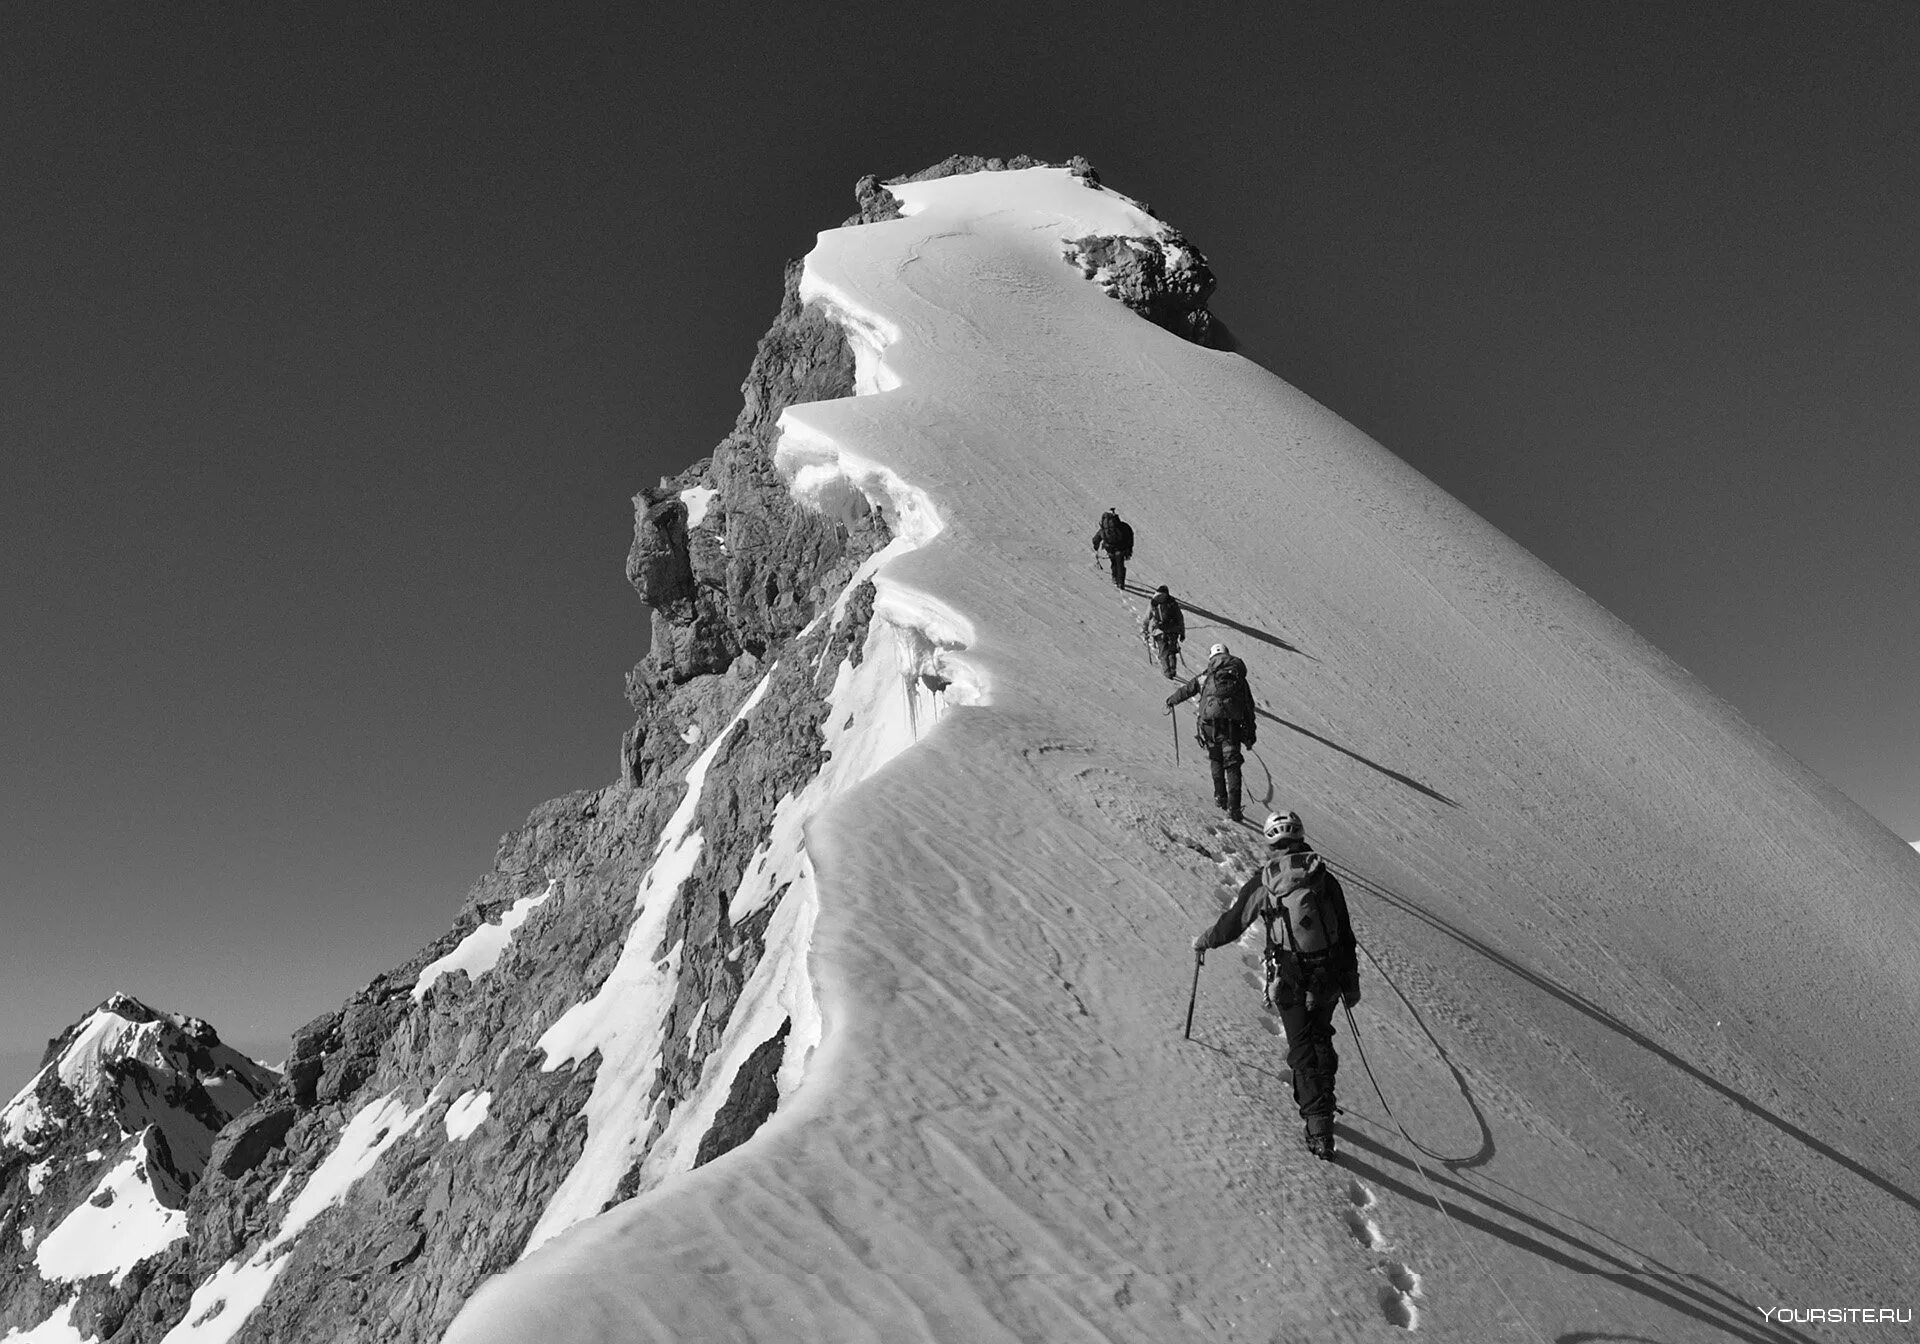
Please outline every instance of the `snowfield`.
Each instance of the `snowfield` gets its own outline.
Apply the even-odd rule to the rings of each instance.
[[[671,1157],[651,1189],[600,1214],[601,1193],[645,1128],[646,1041],[600,1069],[587,1154],[521,1262],[483,1287],[445,1336],[458,1344],[638,1340],[1343,1340],[1778,1341],[1902,1336],[1909,1327],[1781,1324],[1833,1306],[1911,1310],[1920,1239],[1920,858],[1573,587],[1364,435],[1251,362],[1184,343],[1103,295],[1063,258],[1063,239],[1158,227],[1123,198],[1039,168],[898,186],[905,219],[821,234],[802,283],[854,336],[859,396],[789,409],[781,464],[821,508],[865,492],[904,539],[874,559],[879,611],[858,685],[844,674],[834,704],[860,719],[865,765],[775,827],[765,882],[736,897],[743,909],[793,879],[740,1038],[813,1004],[811,1053],[790,1049],[777,1113],[751,1142],[690,1173]],[[1188,603],[1189,661],[1218,639],[1246,658],[1263,716],[1247,769],[1250,814],[1292,807],[1343,874],[1364,948],[1357,1037],[1340,1021],[1340,1163],[1315,1163],[1301,1150],[1276,1023],[1260,1006],[1256,949],[1217,951],[1201,975],[1192,1041],[1180,1035],[1194,974],[1189,944],[1257,843],[1213,814],[1189,711],[1171,728],[1136,626],[1153,583]],[[657,1019],[658,967],[641,957],[548,1033],[551,1068]],[[1090,562],[1088,535],[1109,505],[1135,526],[1134,589],[1122,594]],[[674,885],[699,837],[676,815],[648,884]],[[174,1339],[225,1339],[207,1288]],[[289,1210],[278,1243],[325,1197],[318,1174]],[[342,1135],[356,1172],[376,1145]],[[252,1287],[229,1282],[227,1320]]]

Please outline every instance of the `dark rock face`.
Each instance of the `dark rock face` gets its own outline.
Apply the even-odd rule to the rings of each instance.
[[[733,905],[755,863],[766,862],[781,801],[801,795],[827,763],[826,717],[839,668],[863,665],[876,595],[858,569],[891,539],[881,512],[860,496],[827,515],[799,505],[773,461],[784,408],[853,392],[853,350],[832,320],[799,300],[799,263],[789,265],[782,304],[749,369],[737,424],[705,460],[639,494],[627,575],[651,611],[652,651],[627,677],[635,720],[622,741],[616,782],[544,803],[505,838],[447,934],[297,1032],[284,1074],[220,1075],[217,1037],[202,1023],[173,1018],[193,1068],[166,1067],[141,1049],[105,1070],[96,1096],[41,1081],[0,1135],[0,1333],[62,1313],[87,1336],[116,1344],[154,1344],[182,1320],[218,1317],[220,1274],[270,1274],[264,1302],[235,1327],[234,1341],[436,1340],[480,1281],[513,1263],[593,1137],[587,1109],[607,1060],[597,1048],[577,1060],[543,1045],[547,1032],[609,983],[642,919],[663,1015],[645,1100],[624,1123],[648,1127],[626,1172],[603,1186],[614,1203],[646,1188],[656,1143],[674,1170],[711,1161],[747,1140],[779,1107],[779,1076],[805,1032],[767,1004],[768,941],[794,883],[767,878],[764,898]],[[92,1152],[97,1117],[140,1162],[155,1195],[184,1216],[186,1234],[127,1270],[74,1284],[41,1279],[20,1230],[97,1196],[101,1164],[49,1164],[49,1152]],[[663,908],[637,899],[662,848],[695,831],[702,844]],[[1033,161],[954,158],[915,177],[1035,166]],[[1185,283],[1170,260],[1139,286],[1149,306]],[[894,198],[863,178],[857,219],[886,219]],[[678,822],[692,766],[705,759],[698,796]],[[51,1061],[81,1036],[78,1027],[53,1044]],[[128,1000],[129,1021],[161,1019]],[[734,719],[764,682],[751,714]]]
[[[876,516],[856,531],[800,507],[773,466],[779,413],[791,404],[851,395],[854,371],[852,351],[840,329],[817,309],[799,302],[800,262],[787,267],[783,306],[759,346],[743,390],[744,405],[732,432],[703,463],[635,497],[636,533],[626,566],[629,580],[652,610],[652,650],[629,679],[629,695],[644,717],[652,696],[697,677],[722,671],[743,651],[760,658],[805,625],[865,556],[886,542],[885,528]],[[714,492],[698,527],[690,527],[685,495],[694,490]],[[641,739],[630,732],[625,749],[629,782],[640,783]]]
[[[698,1148],[694,1166],[704,1165],[745,1141],[776,1111],[778,1103],[777,1076],[784,1057],[785,1046],[791,1027],[791,1019],[787,1019],[774,1036],[757,1047],[735,1078],[727,1099]]]
[[[877,510],[829,519],[799,506],[772,462],[779,414],[789,404],[851,393],[853,355],[838,327],[798,301],[799,265],[790,266],[781,309],[754,358],[736,427],[706,460],[639,496],[628,576],[652,608],[653,652],[628,678],[637,720],[623,743],[620,781],[545,804],[503,842],[447,935],[296,1033],[285,1075],[258,1106],[200,1146],[198,1177],[185,1200],[188,1235],[83,1308],[85,1327],[116,1344],[151,1344],[188,1315],[213,1310],[193,1295],[226,1265],[276,1266],[269,1295],[236,1332],[240,1342],[363,1338],[374,1320],[382,1340],[435,1340],[481,1279],[510,1265],[584,1147],[599,1055],[552,1069],[539,1039],[568,1009],[594,995],[617,963],[637,915],[635,899],[666,824],[685,794],[684,775],[764,677],[772,679],[756,710],[718,745],[695,812],[704,846],[668,910],[666,943],[680,945],[680,967],[652,1087],[653,1136],[695,1091],[763,954],[764,934],[785,890],[734,926],[727,905],[770,832],[780,799],[803,788],[825,761],[821,726],[838,659],[864,646],[872,585],[836,627],[815,620],[890,536]],[[302,1189],[372,1118],[384,1129],[377,1158],[289,1240],[276,1241]],[[788,1027],[759,1047],[711,1152],[738,1144],[769,1114]],[[36,1325],[66,1301],[31,1280],[0,1326]],[[516,911],[521,919],[491,961],[468,957],[469,937]],[[460,967],[421,976],[450,955]]]

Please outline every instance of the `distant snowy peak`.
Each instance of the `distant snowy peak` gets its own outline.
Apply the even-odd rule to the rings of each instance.
[[[0,1161],[9,1149],[38,1157],[74,1126],[111,1118],[127,1133],[136,1132],[162,1114],[181,1112],[209,1133],[246,1108],[278,1082],[275,1072],[223,1044],[210,1024],[190,1016],[163,1013],[126,994],[114,994],[52,1041],[40,1073],[0,1111]]]
[[[0,1320],[38,1320],[76,1305],[91,1320],[138,1266],[187,1236],[187,1197],[206,1169],[217,1131],[276,1086],[278,1074],[223,1044],[212,1026],[197,1018],[158,1011],[130,995],[114,994],[51,1041],[41,1071],[0,1112]]]

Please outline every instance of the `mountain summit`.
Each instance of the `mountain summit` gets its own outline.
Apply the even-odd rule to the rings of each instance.
[[[0,1319],[38,1321],[52,1304],[70,1296],[82,1319],[118,1324],[126,1304],[144,1289],[153,1261],[188,1236],[188,1195],[204,1174],[220,1131],[278,1083],[278,1074],[222,1044],[211,1026],[195,1018],[159,1012],[129,995],[116,993],[50,1043],[39,1074],[0,1111]]]
[[[1803,1339],[1779,1322],[1828,1304],[1894,1309],[1919,1238],[1920,859],[1612,617],[1387,451],[1225,345],[1205,306],[1213,275],[1191,242],[1078,164],[953,159],[934,174],[858,187],[859,213],[789,270],[783,307],[756,354],[736,427],[706,460],[640,494],[628,574],[652,610],[652,650],[627,683],[636,713],[613,784],[548,803],[508,836],[449,934],[299,1033],[282,1082],[223,1131],[188,1202],[188,1232],[141,1262],[148,1286],[113,1319],[52,1290],[9,1318],[35,1339],[263,1341],[1302,1339]],[[1366,997],[1340,1027],[1340,1165],[1301,1152],[1281,1043],[1258,990],[1259,950],[1216,952],[1199,977],[1191,1040],[1180,1031],[1196,974],[1189,945],[1260,844],[1206,806],[1206,781],[1137,635],[1148,592],[1163,582],[1185,602],[1189,637],[1245,658],[1260,728],[1246,765],[1253,807],[1295,811],[1347,886]],[[1133,524],[1135,588],[1120,589],[1088,563],[1087,534],[1107,508]]]

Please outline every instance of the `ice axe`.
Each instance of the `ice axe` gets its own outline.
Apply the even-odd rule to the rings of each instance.
[[[1180,758],[1179,739],[1177,721],[1177,713],[1174,706],[1169,705],[1167,710],[1173,735],[1173,747],[1176,766],[1179,766]]]
[[[1183,1035],[1184,1039],[1190,1040],[1192,1023],[1197,997],[1197,988],[1201,969],[1204,963],[1204,951],[1196,948],[1194,971],[1192,986]]]

